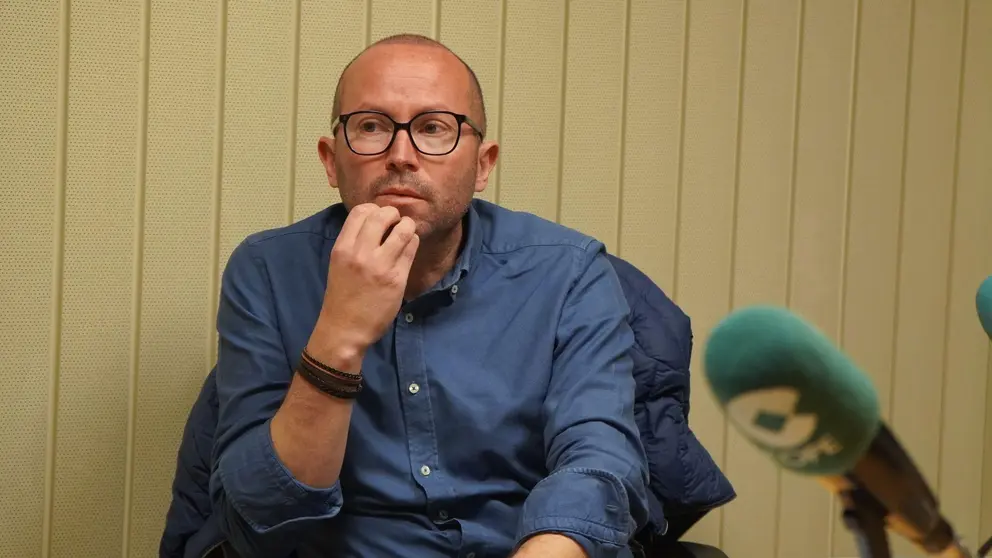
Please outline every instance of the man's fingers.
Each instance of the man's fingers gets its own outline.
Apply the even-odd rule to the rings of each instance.
[[[385,206],[379,208],[367,216],[356,239],[356,247],[360,250],[364,251],[366,250],[371,251],[377,249],[381,244],[386,231],[389,227],[398,223],[402,217],[399,212],[394,206]]]
[[[344,222],[341,230],[335,243],[344,246],[350,246],[355,242],[368,216],[379,207],[371,203],[365,203],[352,208]]]
[[[416,223],[409,217],[402,217],[400,221],[389,231],[381,246],[378,250],[390,265],[401,255],[405,248],[416,235]]]
[[[401,269],[404,274],[404,277],[408,277],[409,272],[412,266],[419,247],[419,236],[414,233],[410,241],[406,244],[397,260],[397,266]]]

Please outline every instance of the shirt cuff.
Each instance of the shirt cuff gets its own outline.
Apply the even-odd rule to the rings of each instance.
[[[590,558],[612,558],[617,556],[628,544],[635,531],[635,523],[630,514],[628,498],[622,482],[616,475],[600,470],[585,468],[569,468],[554,472],[537,484],[525,502],[518,534],[518,541],[542,532],[555,532],[567,535],[579,535],[574,538],[586,551]]]
[[[287,524],[307,520],[319,520],[336,516],[344,503],[339,482],[328,488],[314,488],[298,481],[278,458],[273,447],[268,420],[235,442],[218,460],[219,476],[228,501],[248,525],[259,534],[277,529]]]

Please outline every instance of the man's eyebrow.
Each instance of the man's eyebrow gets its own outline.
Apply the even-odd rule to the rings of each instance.
[[[374,103],[360,103],[352,110],[341,112],[346,113],[360,111],[375,111],[384,113],[396,119],[394,111],[382,105]],[[460,111],[456,109],[442,105],[436,104],[420,106],[412,113],[412,116],[426,112],[443,111],[459,113]]]

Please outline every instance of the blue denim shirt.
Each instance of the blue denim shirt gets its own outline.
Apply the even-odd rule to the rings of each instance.
[[[647,520],[647,464],[632,411],[635,386],[629,352],[634,340],[626,318],[628,310],[621,286],[600,242],[545,220],[476,199],[465,218],[465,243],[454,268],[429,292],[404,304],[385,336],[368,350],[362,365],[366,387],[354,404],[342,472],[335,486],[320,490],[296,480],[274,453],[268,423],[283,400],[295,366],[317,319],[326,285],[330,249],[347,213],[339,203],[290,226],[251,235],[234,250],[223,273],[218,319],[219,343],[217,369],[219,414],[210,486],[211,497],[230,543],[242,556],[363,557],[388,556],[506,558],[524,538],[542,532],[559,532],[578,540],[591,558],[632,556],[627,542]]]

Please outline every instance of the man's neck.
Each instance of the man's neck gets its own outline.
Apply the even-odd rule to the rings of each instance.
[[[405,300],[412,300],[429,289],[454,267],[461,249],[464,229],[460,221],[456,227],[447,233],[431,239],[423,240],[420,245],[409,275],[405,296]]]

